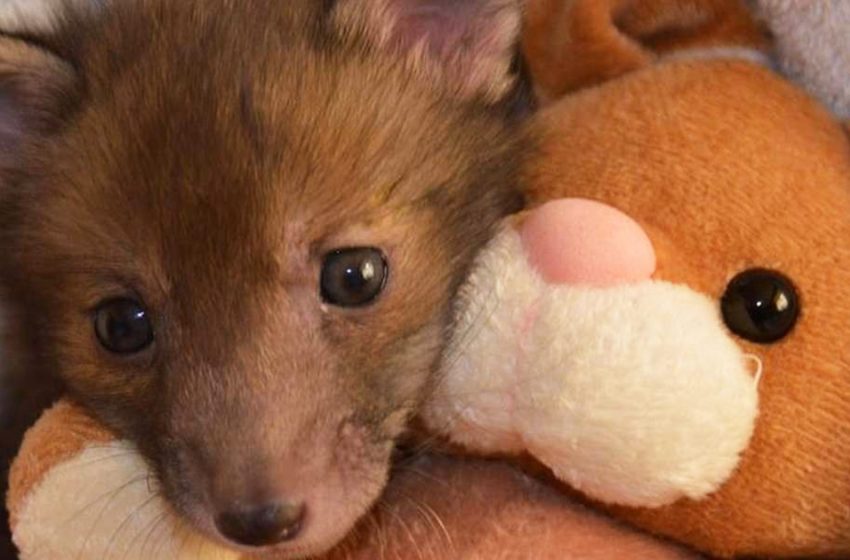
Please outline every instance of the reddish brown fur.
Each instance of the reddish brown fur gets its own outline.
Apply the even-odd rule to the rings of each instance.
[[[605,560],[615,558],[666,560],[695,560],[696,556],[628,529],[575,503],[556,489],[524,475],[504,462],[429,455],[420,455],[400,462],[379,505],[339,547],[322,558],[326,560],[456,560],[460,559],[521,560],[531,557],[537,560]],[[30,501],[47,472],[90,466],[91,459],[83,459],[78,455],[87,447],[112,441],[114,437],[82,409],[64,401],[42,416],[34,429],[29,432],[12,474],[12,494],[8,500],[17,529],[36,522]]]
[[[382,488],[392,445],[427,384],[446,330],[448,303],[468,264],[498,218],[517,207],[513,186],[515,145],[499,112],[482,104],[462,102],[411,75],[394,59],[353,40],[344,42],[323,26],[317,3],[257,0],[247,9],[230,1],[143,0],[126,4],[81,36],[73,25],[50,44],[77,69],[78,87],[60,91],[67,106],[59,132],[30,136],[2,200],[2,269],[19,332],[33,334],[18,340],[25,388],[55,378],[110,426],[136,441],[160,474],[168,497],[200,527],[211,532],[210,510],[245,496],[301,495],[316,502],[318,536],[296,545],[301,552],[326,548],[363,513]],[[381,246],[391,262],[391,282],[375,306],[352,312],[322,306],[318,292],[319,265],[327,250],[355,245]],[[99,348],[92,329],[92,308],[105,299],[126,295],[142,299],[155,319],[156,339],[154,349],[132,359],[117,359]]]

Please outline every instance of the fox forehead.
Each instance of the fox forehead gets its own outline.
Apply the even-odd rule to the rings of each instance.
[[[368,59],[348,58],[294,46],[297,51],[277,55],[281,60],[231,78],[220,72],[221,61],[200,55],[175,72],[170,57],[157,58],[157,50],[129,66],[108,84],[102,68],[86,68],[87,97],[63,135],[51,143],[38,204],[28,209],[39,225],[28,234],[42,250],[28,265],[58,271],[78,272],[81,305],[92,307],[106,297],[129,289],[154,311],[168,311],[173,321],[168,343],[176,348],[184,341],[202,361],[225,359],[273,314],[289,316],[289,322],[312,321],[301,328],[321,329],[317,313],[319,263],[325,251],[348,245],[372,245],[398,256],[392,267],[428,281],[399,285],[408,295],[382,311],[384,339],[436,314],[423,310],[420,320],[401,309],[417,309],[413,297],[441,308],[449,296],[449,279],[459,276],[449,249],[433,240],[453,229],[451,213],[470,186],[487,187],[478,175],[483,153],[499,143],[502,130],[483,116],[420,89],[386,65],[373,65]]]
[[[320,259],[328,249],[369,244],[397,254],[393,268],[421,281],[404,284],[386,322],[398,326],[437,318],[476,247],[482,244],[496,218],[514,204],[515,145],[505,120],[483,106],[461,100],[414,76],[392,56],[334,43],[329,37],[293,29],[300,20],[275,2],[260,3],[276,16],[267,19],[249,10],[233,10],[238,22],[219,17],[199,22],[178,12],[199,7],[195,2],[162,10],[120,11],[82,37],[70,52],[81,79],[80,98],[61,133],[45,139],[37,164],[29,167],[37,185],[28,186],[19,218],[35,227],[14,229],[19,247],[37,248],[22,261],[31,272],[83,272],[80,305],[92,305],[127,286],[151,307],[183,306],[181,324],[214,325],[224,329],[251,316],[268,315],[269,303],[305,290],[315,299]],[[50,299],[49,285],[24,289]],[[410,313],[425,305],[420,320]],[[472,215],[487,218],[478,225]]]
[[[389,212],[404,213],[434,210],[433,199],[466,186],[473,173],[475,144],[456,135],[464,116],[460,108],[441,109],[439,119],[431,109],[436,101],[415,90],[406,96],[402,86],[387,84],[393,104],[385,102],[368,74],[331,63],[314,78],[302,72],[296,83],[278,76],[297,72],[246,75],[237,83],[217,79],[199,65],[198,77],[156,79],[157,73],[138,89],[135,80],[120,81],[107,93],[94,92],[62,140],[52,145],[51,164],[62,179],[52,190],[57,203],[77,214],[76,222],[114,230],[97,236],[97,241],[140,238],[145,248],[158,247],[182,260],[201,256],[203,247],[215,250],[218,269],[254,246],[266,255],[273,249],[308,244],[344,227],[384,219]],[[333,86],[337,80],[348,84],[342,93]],[[383,81],[400,79],[390,74]]]

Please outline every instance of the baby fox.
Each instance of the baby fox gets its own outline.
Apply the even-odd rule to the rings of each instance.
[[[117,0],[113,5],[78,1],[54,18],[50,32],[8,34],[0,38],[0,264],[8,336],[2,402],[7,456],[25,428],[59,392],[67,392],[122,435],[133,440],[158,474],[159,490],[196,530],[237,549],[294,559],[332,548],[371,506],[385,485],[392,449],[431,384],[447,330],[452,296],[500,217],[518,209],[517,164],[523,146],[512,119],[514,45],[519,26],[519,0],[250,0]]]

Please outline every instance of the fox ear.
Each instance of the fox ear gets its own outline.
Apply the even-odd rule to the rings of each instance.
[[[0,4],[0,28],[6,33],[35,32],[39,31],[52,30],[62,6],[55,0],[6,0]]]
[[[453,93],[464,98],[479,98],[491,103],[499,102],[512,88],[514,79],[512,73],[521,24],[521,0],[336,0],[331,16],[335,27],[345,35],[365,38],[372,46],[397,52],[427,78],[440,81]]]
[[[26,141],[45,133],[58,124],[60,117],[76,87],[75,71],[66,62],[45,50],[21,40],[0,36],[0,168],[6,168],[15,158]]]
[[[541,101],[550,101],[574,90],[595,85],[649,65],[659,58],[680,51],[707,50],[724,51],[750,49],[767,50],[767,37],[740,0],[536,0],[529,3],[527,11],[527,28],[523,35],[523,49]]]
[[[5,33],[37,33],[42,34],[54,31],[58,24],[70,13],[96,13],[112,0],[0,0],[0,28]]]

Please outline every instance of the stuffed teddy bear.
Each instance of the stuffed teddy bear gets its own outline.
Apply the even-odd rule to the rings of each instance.
[[[538,154],[527,169],[528,213],[511,221],[484,252],[460,298],[459,335],[450,348],[445,375],[425,416],[429,427],[475,452],[533,455],[562,480],[615,515],[638,526],[720,556],[850,556],[850,346],[845,342],[850,320],[850,139],[836,116],[772,70],[763,41],[748,14],[730,2],[577,0],[531,4],[526,44],[529,64],[544,106],[530,124]],[[827,58],[820,49],[831,48],[843,82],[825,98],[839,112],[850,99],[850,67],[847,63],[848,11],[838,2],[767,2],[755,6],[766,21],[777,21],[779,53],[812,53],[818,66]],[[795,58],[797,76],[820,76]],[[822,79],[811,91],[821,91],[829,82]]]
[[[525,50],[543,108],[529,123],[538,146],[527,168],[529,211],[510,219],[481,257],[459,300],[457,332],[424,419],[431,429],[475,452],[513,456],[529,454],[610,515],[715,555],[850,556],[850,352],[842,336],[850,324],[850,222],[850,141],[835,116],[771,69],[761,32],[737,2],[714,0],[540,0],[529,3]],[[684,558],[687,554],[632,534],[576,507],[564,495],[497,462],[429,457],[400,472],[388,489],[389,513],[372,515],[336,558],[563,558],[571,551],[578,557]],[[46,414],[27,438],[14,467],[8,501],[16,540],[24,559],[83,558],[239,558],[237,554],[197,538],[158,498],[155,481],[137,454],[72,405],[64,402]],[[788,13],[767,0],[757,7],[765,20]],[[798,53],[807,36],[824,36],[813,24],[808,35],[795,34]]]

